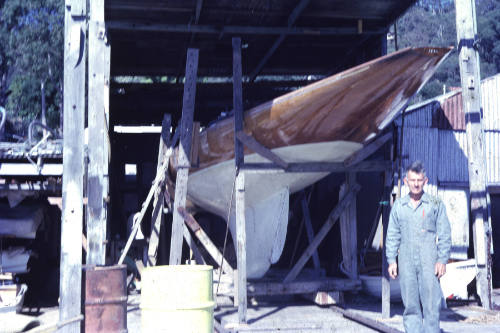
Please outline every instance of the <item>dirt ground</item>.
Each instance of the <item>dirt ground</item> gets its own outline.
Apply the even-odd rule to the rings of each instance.
[[[229,299],[218,299],[218,304],[214,311],[215,327],[214,332],[275,332],[279,331],[294,332],[353,332],[360,333],[377,331],[369,327],[349,319],[343,315],[344,311],[367,318],[373,322],[381,323],[394,332],[404,332],[402,318],[403,307],[401,303],[391,303],[391,317],[387,319],[381,318],[381,305],[379,299],[359,293],[345,296],[345,303],[341,306],[318,306],[302,299],[297,296],[287,296],[252,300],[248,308],[246,325],[237,325],[238,312]],[[488,311],[483,309],[473,302],[449,303],[447,309],[443,309],[441,313],[441,324],[442,332],[500,332],[500,289],[495,289],[493,293],[493,301],[495,310]],[[32,309],[24,308],[21,314],[0,314],[0,333],[13,332],[53,332],[58,321],[58,307],[42,308],[36,312]],[[128,296],[127,315],[127,326],[128,332],[141,332],[140,294]]]

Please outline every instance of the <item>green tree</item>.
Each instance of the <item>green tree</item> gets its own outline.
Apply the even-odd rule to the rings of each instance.
[[[41,116],[41,107],[42,97],[41,86],[44,85],[46,104],[46,114],[48,126],[58,127],[62,96],[61,92],[63,74],[64,0],[33,0],[29,1],[17,0],[4,0],[2,5],[0,15],[0,41],[3,46],[0,52],[0,66],[4,65],[8,68],[0,68],[1,73],[5,76],[5,83],[8,87],[8,92],[3,85],[3,95],[8,95],[3,102],[5,103],[9,118],[22,122],[25,127],[32,120]]]
[[[443,93],[444,88],[460,86],[460,76],[457,49],[456,22],[454,2],[445,0],[428,0],[419,2],[398,19],[397,23],[398,41],[398,48],[426,46],[455,46],[454,50],[438,69],[433,77],[423,88],[413,101],[417,102],[434,97]],[[478,26],[479,46],[481,66],[481,77],[485,78],[500,72],[500,0],[476,0],[476,11]],[[394,51],[394,41],[388,45],[389,52]]]

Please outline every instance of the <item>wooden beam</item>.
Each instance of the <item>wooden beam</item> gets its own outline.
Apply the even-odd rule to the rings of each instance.
[[[304,196],[301,201],[301,206],[303,215],[304,223],[306,228],[306,232],[309,244],[313,243],[314,237],[314,232],[312,226],[308,204],[306,197]],[[318,252],[316,249],[313,253],[312,258],[313,256],[313,262],[315,269],[319,270],[321,268],[320,266],[320,262]]]
[[[316,280],[306,280],[294,281],[286,283],[281,282],[248,282],[247,288],[249,297],[254,296],[284,295],[303,294],[314,293],[320,291],[353,291],[361,289],[361,284],[360,280],[356,280],[336,278],[323,278]],[[233,291],[231,285],[225,283],[221,283],[218,295],[232,295]]]
[[[362,9],[354,10],[350,8],[339,7],[334,10],[315,10],[313,9],[302,12],[301,16],[312,18],[332,18],[373,20],[384,21],[393,21],[388,19],[384,15],[380,15],[372,12],[366,9],[366,3]],[[106,10],[111,10],[141,12],[141,11],[170,13],[189,14],[193,11],[191,7],[168,6],[157,2],[153,4],[148,2],[148,5],[127,3],[111,3],[106,5]],[[277,18],[281,17],[286,18],[289,13],[284,11],[276,10],[264,10],[254,9],[250,12],[247,10],[223,8],[210,8],[208,7],[202,10],[207,16],[218,17],[226,17],[240,15],[245,15],[264,16]]]
[[[187,53],[186,68],[186,79],[184,88],[180,140],[178,162],[178,168],[176,182],[174,205],[172,227],[170,254],[169,265],[176,265],[181,264],[183,232],[183,226],[184,222],[182,217],[178,211],[178,207],[185,207],[187,191],[187,186],[188,174],[191,163],[189,159],[191,148],[191,142],[193,127],[193,119],[196,90],[196,84],[199,50],[190,48]]]
[[[341,199],[337,205],[332,211],[324,224],[316,236],[313,241],[306,249],[303,254],[298,261],[285,278],[284,281],[286,283],[291,281],[295,279],[309,259],[314,251],[315,251],[320,244],[334,225],[338,219],[343,210],[349,205],[360,188],[360,185],[354,185],[346,195]]]
[[[233,26],[227,25],[222,27],[210,25],[198,25],[194,24],[190,25],[176,24],[148,24],[135,21],[108,21],[107,26],[112,30],[139,31],[177,32],[178,33],[194,33],[215,34],[219,35],[224,34],[243,34],[266,35],[322,35],[326,36],[337,35],[358,35],[357,23],[350,27],[328,27],[324,28],[306,27],[274,27],[252,26]],[[362,35],[376,35],[385,33],[385,29],[365,29]]]
[[[486,174],[484,142],[484,136],[482,124],[480,70],[479,55],[476,44],[478,42],[475,4],[475,0],[456,0],[455,4],[456,8],[456,21],[459,57],[459,62],[463,103],[466,121],[466,128],[470,192],[471,204],[471,218],[474,237],[474,253],[477,265],[476,289],[481,301],[483,308],[490,310],[492,306],[491,291],[492,287],[491,274],[491,256],[489,247],[492,241],[490,229],[488,223],[486,189]]]
[[[286,35],[281,33],[280,35],[266,53],[256,67],[249,76],[249,81],[253,82],[262,69],[274,53],[284,40]],[[307,6],[311,0],[301,0],[294,9],[290,15],[288,19],[287,26],[292,27],[296,20],[304,10]]]
[[[64,122],[63,126],[64,140],[63,153],[64,157],[63,166],[63,201],[61,233],[60,284],[59,321],[63,322],[81,315],[82,246],[83,208],[84,145],[85,107],[85,77],[86,59],[85,55],[86,9],[86,2],[82,0],[73,0],[71,7],[65,5],[64,54]],[[61,327],[60,332],[80,332],[81,328],[80,320]]]
[[[164,220],[163,207],[164,209],[164,198],[165,188],[163,185],[158,187],[154,194],[153,205],[153,212],[151,222],[151,233],[148,246],[148,260],[147,264],[150,266],[155,266],[157,261],[157,256],[161,226]],[[168,149],[168,143],[170,139],[171,118],[171,114],[165,114],[162,123],[162,129],[160,137],[157,166],[157,174],[161,172],[161,168],[167,158],[166,153]],[[168,173],[168,170],[164,171]]]
[[[235,136],[234,140],[235,148],[235,166],[236,170],[235,191],[236,246],[237,260],[237,273],[234,280],[237,287],[236,289],[235,302],[237,299],[238,309],[238,319],[239,323],[246,323],[247,305],[247,300],[246,245],[245,201],[245,174],[240,168],[244,163],[243,145]],[[241,38],[232,38],[233,62],[233,99],[234,121],[234,134],[242,131],[244,127],[243,120],[242,74],[241,49]]]
[[[129,249],[135,237],[143,219],[150,202],[157,190],[159,186],[163,184],[168,167],[169,163],[169,158],[172,153],[172,147],[167,150],[165,161],[161,168],[161,170],[157,173],[152,185],[145,200],[143,204],[139,215],[134,223],[135,223],[120,257],[118,263],[119,265],[122,264]]]
[[[388,264],[386,255],[385,251],[386,247],[385,246],[387,230],[389,221],[390,209],[389,203],[391,199],[391,195],[393,184],[393,175],[392,170],[387,170],[384,175],[384,192],[382,212],[382,241],[383,247],[382,254],[382,276],[381,280],[382,288],[382,318],[390,318],[390,278],[388,272]]]
[[[339,173],[348,172],[379,172],[384,171],[388,168],[392,167],[392,161],[374,160],[372,161],[366,161],[358,163],[351,167],[346,167],[344,163],[316,162],[292,163],[288,163],[287,169],[285,170],[280,166],[273,163],[247,163],[241,168],[247,173],[274,173],[297,172],[335,172]]]
[[[288,163],[282,159],[274,153],[269,149],[261,144],[254,138],[246,134],[241,130],[235,133],[238,140],[249,148],[254,152],[258,154],[279,166],[285,169],[288,167]]]
[[[201,13],[202,8],[203,4],[203,0],[197,0],[196,4],[195,13],[195,24],[198,24]]]
[[[179,206],[179,212],[183,218],[185,223],[205,248],[210,255],[215,261],[219,266],[222,262],[222,267],[223,272],[232,276],[234,274],[233,269],[217,248],[210,239],[193,216],[187,212],[185,208]]]
[[[344,165],[349,168],[364,160],[368,157],[374,153],[388,141],[392,139],[393,135],[392,131],[380,137],[375,140],[369,144],[364,146],[362,149],[356,152],[349,157],[344,161]]]
[[[92,265],[105,265],[106,251],[107,207],[107,200],[109,193],[108,162],[108,119],[109,81],[106,83],[106,76],[109,71],[109,64],[106,60],[106,37],[104,19],[104,0],[90,1],[89,38],[88,98],[88,155],[89,159],[88,168],[87,191],[88,202],[87,209],[87,235],[89,244],[85,263]],[[104,88],[107,84],[108,89]]]
[[[357,250],[357,223],[356,202],[357,204],[356,196],[354,196],[353,200],[346,208],[341,215],[340,220],[341,243],[343,259],[342,264],[348,277],[352,279],[358,279]],[[346,173],[346,183],[342,184],[339,197],[343,197],[348,190],[356,184],[356,174],[351,172],[348,173]]]
[[[202,265],[206,264],[206,263],[199,249],[196,244],[192,238],[190,233],[189,230],[185,224],[183,228],[183,233],[184,239],[188,245],[191,249],[195,258],[196,264]]]

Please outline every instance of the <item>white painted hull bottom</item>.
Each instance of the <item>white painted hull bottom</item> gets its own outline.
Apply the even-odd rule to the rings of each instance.
[[[245,211],[247,254],[247,278],[257,278],[262,277],[273,263],[277,262],[282,252],[286,236],[288,222],[289,200],[289,194],[299,191],[328,175],[326,172],[308,173],[250,173],[245,175]],[[188,197],[197,205],[227,220],[229,206],[234,185],[235,174],[234,159],[232,159],[195,172],[189,176],[188,187]],[[329,142],[306,144],[278,148],[271,150],[287,162],[342,162],[355,152],[362,148],[362,144],[344,141]],[[230,220],[230,229],[233,239],[236,239],[234,196],[232,197]],[[261,163],[269,162],[258,154],[245,155],[245,162],[252,163]]]

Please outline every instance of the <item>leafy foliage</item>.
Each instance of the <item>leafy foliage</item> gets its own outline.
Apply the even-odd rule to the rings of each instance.
[[[460,85],[460,76],[458,60],[457,45],[455,7],[453,1],[443,0],[421,0],[397,21],[397,27],[398,49],[413,46],[455,46],[454,50],[439,68],[431,80],[424,87],[416,98],[414,102],[420,101],[440,95],[447,88]],[[478,35],[480,39],[479,47],[481,68],[481,77],[485,78],[500,72],[500,0],[476,0],[476,13],[478,24]],[[388,52],[394,51],[395,44],[393,40],[388,46]]]
[[[3,47],[0,50],[0,77],[5,79],[0,83],[0,104],[6,105],[9,118],[19,120],[25,125],[40,115],[41,111],[41,84],[44,83],[47,108],[47,120],[50,127],[57,127],[59,119],[59,108],[62,99],[61,92],[63,73],[63,58],[64,4],[63,0],[8,0],[1,2],[0,23],[0,42]]]

